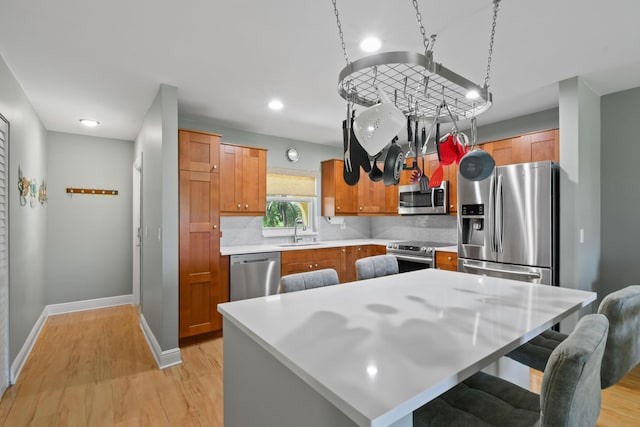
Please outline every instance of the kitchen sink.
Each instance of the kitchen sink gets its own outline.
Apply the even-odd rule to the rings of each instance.
[[[322,245],[325,243],[321,242],[301,242],[297,243],[285,243],[277,245],[280,247],[298,247],[313,246]]]

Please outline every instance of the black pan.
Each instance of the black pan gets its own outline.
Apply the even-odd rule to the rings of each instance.
[[[398,184],[403,168],[404,158],[404,154],[401,148],[395,142],[390,145],[384,163],[384,170],[383,177],[385,186],[394,185]]]
[[[353,128],[353,123],[355,116],[355,110],[352,114],[351,123],[351,160],[353,168],[360,167],[368,174],[371,170],[371,162],[368,154],[364,148],[360,144],[355,135]]]

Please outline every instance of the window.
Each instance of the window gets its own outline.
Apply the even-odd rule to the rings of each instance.
[[[298,225],[298,235],[305,235],[316,234],[315,213],[316,215],[316,178],[312,176],[301,175],[290,173],[267,173],[267,201],[266,214],[263,218],[262,223],[263,235],[267,237],[272,236],[287,236],[293,233],[294,225],[297,218],[302,218],[305,231]]]

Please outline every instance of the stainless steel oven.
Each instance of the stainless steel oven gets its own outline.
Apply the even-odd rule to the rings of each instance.
[[[431,214],[447,214],[449,205],[448,202],[448,182],[443,180],[439,187],[422,189],[419,184],[415,184],[399,186],[399,204],[398,213],[402,215]]]
[[[387,244],[387,254],[395,256],[398,262],[400,273],[425,269],[434,267],[434,254],[437,247],[451,246],[451,243],[412,241],[394,242]]]

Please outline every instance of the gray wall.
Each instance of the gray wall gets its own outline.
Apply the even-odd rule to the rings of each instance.
[[[27,178],[47,179],[47,137],[45,129],[21,87],[8,68],[2,57],[0,57],[0,112],[10,122],[9,161],[9,237],[10,241],[9,256],[9,352],[10,362],[14,360],[46,304],[46,256],[45,252],[47,232],[46,221],[48,206],[39,204],[34,208],[19,205],[19,195],[17,185],[19,165]]]
[[[601,122],[600,99],[578,76],[561,82],[559,88],[560,128],[560,170],[560,286],[593,291],[598,291],[596,286],[600,256],[600,148]],[[574,316],[562,322],[561,328],[566,331],[572,330],[578,316]],[[597,306],[593,305],[582,310],[581,314],[594,311]],[[584,242],[581,242],[581,229],[584,234]]]
[[[146,115],[141,129],[135,143],[135,153],[142,153],[143,158],[142,173],[142,260],[141,300],[142,312],[149,326],[163,351],[178,347],[178,209],[178,145],[177,88],[162,84],[158,93]]]
[[[640,227],[637,222],[640,210],[640,189],[638,177],[638,159],[640,159],[640,134],[638,125],[640,118],[640,87],[634,89],[603,96],[601,101],[602,119],[602,142],[601,153],[602,177],[601,181],[602,197],[601,211],[602,237],[602,251],[599,284],[599,294],[603,296],[631,284],[640,284],[640,279],[637,272],[640,264],[640,252],[637,245],[640,240]]]
[[[132,252],[131,241],[132,219],[132,180],[133,142],[53,132],[48,132],[48,192],[49,196],[47,224],[48,235],[47,246],[47,303],[50,304],[132,294]],[[77,187],[119,190],[118,196],[70,195],[65,193],[66,187]]]

